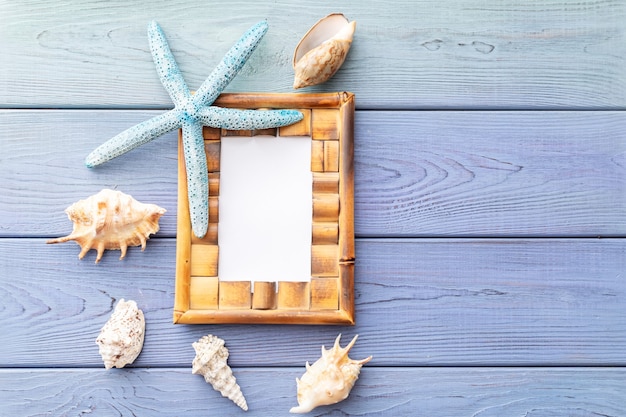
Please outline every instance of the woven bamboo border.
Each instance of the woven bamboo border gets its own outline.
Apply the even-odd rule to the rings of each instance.
[[[354,234],[354,168],[353,164],[354,108],[354,94],[345,92],[312,94],[240,93],[222,94],[215,103],[219,106],[246,109],[298,109],[306,115],[301,122],[279,129],[281,135],[312,136],[311,169],[313,173],[312,198],[313,210],[312,273],[311,282],[255,282],[255,293],[250,292],[251,283],[246,281],[236,282],[219,281],[217,264],[219,245],[216,223],[211,223],[206,237],[198,240],[191,231],[187,193],[187,182],[182,151],[182,138],[179,131],[178,178],[178,204],[175,295],[173,321],[180,324],[247,323],[286,324],[354,324],[354,267],[355,257]],[[277,128],[261,132],[212,130],[205,128],[205,145],[208,160],[210,196],[210,219],[219,219],[219,157],[221,136],[265,134],[276,134]]]

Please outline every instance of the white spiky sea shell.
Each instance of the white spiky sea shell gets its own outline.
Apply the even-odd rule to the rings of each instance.
[[[127,301],[120,299],[111,316],[102,328],[96,340],[106,369],[110,369],[113,367],[121,368],[129,364],[133,363],[141,351],[144,343],[145,325],[145,321],[143,313],[137,306],[136,302],[131,300]]]
[[[356,27],[356,21],[350,22],[343,14],[333,13],[319,20],[303,37],[295,48],[293,59],[293,66],[295,74],[293,88],[296,89],[325,82],[336,73],[343,63],[350,48]]]
[[[203,375],[206,382],[212,385],[215,390],[220,392],[223,396],[228,398],[245,411],[249,410],[246,401],[227,361],[229,353],[223,340],[213,335],[207,335],[192,344],[196,352],[192,365],[192,373]]]
[[[372,355],[362,360],[353,360],[348,357],[349,351],[353,346],[358,338],[357,334],[345,348],[341,348],[339,344],[341,334],[336,338],[333,348],[327,350],[322,346],[322,356],[312,366],[306,361],[306,372],[300,379],[296,379],[297,385],[297,399],[299,406],[290,409],[290,413],[306,413],[319,406],[334,404],[346,399],[358,378],[362,365],[371,360]]]
[[[150,234],[156,233],[159,229],[159,220],[166,210],[154,204],[148,204],[140,203],[131,196],[115,190],[103,189],[98,193],[73,204],[65,210],[69,218],[74,224],[72,233],[67,236],[47,241],[47,243],[59,243],[75,240],[81,247],[79,259],[83,258],[90,249],[97,249],[96,264],[100,261],[105,249],[110,250],[121,250],[120,260],[125,257],[128,246],[134,246],[141,245],[143,251]]]

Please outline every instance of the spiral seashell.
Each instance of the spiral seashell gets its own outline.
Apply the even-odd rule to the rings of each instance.
[[[143,313],[137,306],[136,302],[131,300],[127,301],[120,299],[111,316],[102,328],[95,342],[99,345],[99,352],[102,357],[105,367],[107,370],[113,367],[121,368],[128,364],[132,364],[142,350],[144,340],[145,328],[145,321]]]
[[[212,385],[215,390],[220,392],[223,396],[228,398],[245,411],[247,411],[248,407],[246,401],[227,361],[229,353],[223,340],[213,335],[206,335],[192,345],[197,353],[192,363],[192,373],[203,375],[206,382]]]
[[[50,244],[66,242],[73,239],[82,247],[78,259],[82,259],[90,249],[97,249],[96,264],[100,261],[105,249],[112,250],[117,249],[121,250],[120,260],[125,257],[128,246],[134,246],[141,245],[143,251],[150,234],[156,233],[159,229],[159,220],[166,210],[154,204],[142,204],[129,195],[116,190],[104,189],[98,193],[86,199],[76,202],[65,210],[69,218],[74,224],[72,233],[67,236],[46,241]]]
[[[322,346],[322,357],[312,365],[306,364],[306,372],[300,379],[296,379],[297,385],[297,399],[299,406],[290,409],[290,413],[306,413],[319,406],[334,404],[346,399],[358,378],[362,365],[370,361],[372,356],[358,361],[350,359],[348,355],[349,351],[357,341],[357,334],[345,348],[340,347],[339,343],[341,334],[336,338],[333,348],[327,350]]]
[[[293,60],[293,64],[295,75],[293,87],[295,89],[318,84],[325,82],[336,73],[343,63],[350,48],[356,27],[356,21],[349,22],[343,14],[333,13],[319,20],[304,36],[295,48]]]

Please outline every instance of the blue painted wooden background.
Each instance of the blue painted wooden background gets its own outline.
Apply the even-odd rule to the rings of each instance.
[[[339,333],[360,336],[352,357],[373,356],[346,402],[314,410],[310,415],[537,416],[626,416],[626,3],[621,0],[471,0],[335,2],[167,1],[30,1],[0,2],[0,389],[0,416],[153,416],[241,415],[245,414],[191,372],[192,342],[208,332],[224,338],[231,352],[230,362],[246,396],[251,416],[286,415],[295,402],[295,379]],[[228,91],[292,92],[291,54],[300,36],[319,18],[337,10],[358,21],[354,43],[345,65],[330,82],[304,91],[353,91],[357,99],[355,135],[357,264],[356,269],[357,326],[173,325],[176,200],[176,138],[173,132],[94,171],[83,167],[84,156],[99,144],[133,124],[172,106],[156,75],[148,49],[146,25],[153,18],[162,25],[189,86],[196,89],[239,35],[259,19],[267,19],[271,30]],[[95,266],[93,252],[80,262],[76,244],[44,245],[46,239],[67,234],[72,227],[62,210],[107,186],[167,208],[160,232],[149,241],[145,253],[133,247],[123,262],[111,251]],[[119,298],[135,299],[147,315],[145,349],[132,367],[105,371],[94,340]]]

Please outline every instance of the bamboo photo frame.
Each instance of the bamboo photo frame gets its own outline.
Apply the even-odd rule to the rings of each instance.
[[[258,131],[229,131],[213,128],[203,128],[209,175],[209,228],[206,236],[199,240],[191,230],[187,193],[187,184],[182,147],[182,136],[179,131],[178,178],[178,204],[174,314],[173,322],[181,324],[244,323],[294,324],[354,324],[354,268],[355,258],[354,235],[354,96],[351,92],[300,94],[257,93],[249,94],[232,93],[221,95],[216,102],[217,106],[244,109],[297,109],[304,114],[303,120],[287,127]],[[217,229],[219,218],[220,154],[221,138],[225,136],[260,135],[311,136],[311,170],[313,177],[311,192],[312,211],[311,278],[309,282],[298,282],[280,279],[276,282],[254,282],[254,293],[251,281],[220,281],[218,260],[219,240]]]

